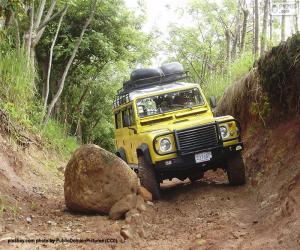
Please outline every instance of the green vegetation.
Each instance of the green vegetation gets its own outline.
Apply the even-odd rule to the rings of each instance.
[[[141,25],[145,16],[135,14],[127,9],[122,0],[97,1],[93,0],[55,1],[37,0],[24,2],[19,0],[0,2],[0,108],[6,112],[14,123],[40,136],[46,147],[55,149],[64,155],[70,154],[82,143],[95,143],[109,150],[114,151],[113,117],[111,110],[114,95],[133,67],[139,63],[146,63],[152,57],[153,51],[150,46],[151,37],[141,31]],[[74,49],[77,43],[79,47],[78,51]],[[70,61],[70,68],[65,67]],[[50,119],[45,119],[48,112]]]
[[[0,108],[9,114],[10,119],[42,137],[48,147],[57,149],[63,154],[68,154],[82,143],[94,143],[114,152],[114,123],[111,110],[114,95],[124,80],[128,79],[131,70],[141,65],[148,66],[158,49],[168,55],[165,61],[179,61],[190,73],[191,81],[199,83],[208,97],[213,95],[220,98],[228,86],[246,74],[260,54],[264,54],[268,46],[285,39],[284,25],[280,25],[280,20],[275,18],[272,29],[267,27],[268,23],[263,17],[268,17],[268,1],[264,1],[260,7],[252,8],[247,1],[227,0],[218,1],[190,0],[183,9],[178,10],[177,15],[182,15],[182,19],[188,16],[193,22],[191,26],[183,26],[176,21],[170,25],[167,37],[158,30],[145,34],[141,29],[147,13],[142,2],[138,1],[140,10],[134,12],[128,9],[123,0],[109,0],[105,1],[89,0],[35,0],[31,1],[13,0],[0,1]],[[299,57],[291,58],[287,49],[282,55],[281,50],[274,48],[274,55],[269,54],[269,62],[276,55],[286,58],[286,65],[265,65],[258,70],[266,70],[260,75],[267,76],[270,72],[274,79],[280,78],[284,84],[284,76],[277,73],[278,68],[291,65]],[[273,80],[264,80],[264,88],[271,89]],[[290,50],[297,50],[297,41],[290,43]],[[290,106],[299,106],[296,99],[285,105]],[[270,96],[270,100],[278,98],[278,92],[274,97]],[[281,38],[277,35],[281,28]],[[296,23],[294,30],[299,30]]]
[[[0,217],[2,217],[6,212],[6,216],[9,215],[13,217],[13,219],[16,219],[18,215],[19,215],[21,211],[21,207],[19,207],[19,205],[17,201],[15,201],[15,204],[10,204],[13,202],[9,202],[10,198],[9,196],[5,195],[0,195]]]
[[[250,53],[246,53],[241,56],[241,57],[231,64],[229,66],[226,73],[222,75],[214,75],[207,79],[205,83],[203,84],[203,88],[207,97],[211,96],[215,96],[219,99],[223,94],[226,88],[234,82],[238,80],[248,73],[251,68],[252,68],[254,60],[253,61],[253,57]]]
[[[300,112],[300,99],[299,95],[300,91],[299,82],[299,73],[300,37],[299,33],[289,38],[286,42],[285,42],[273,48],[258,61],[258,71],[261,81],[261,85],[265,92],[267,93],[269,100],[273,107],[284,111],[284,115],[289,112]]]

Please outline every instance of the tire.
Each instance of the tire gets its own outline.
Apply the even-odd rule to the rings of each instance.
[[[232,156],[232,157],[227,160],[227,174],[229,182],[229,184],[233,186],[242,185],[246,183],[245,168],[244,162],[240,152],[236,153]]]
[[[138,176],[140,180],[142,186],[146,188],[150,193],[151,191],[154,200],[156,200],[160,199],[161,195],[160,194],[160,189],[159,184],[157,181],[154,170],[152,164],[148,161],[144,155],[142,155],[138,157]]]
[[[198,180],[203,178],[204,176],[204,172],[200,173],[198,173],[188,177],[190,181],[190,182],[194,182]]]

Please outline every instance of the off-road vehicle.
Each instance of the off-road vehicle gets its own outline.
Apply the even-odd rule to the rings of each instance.
[[[233,185],[240,185],[245,183],[245,169],[241,153],[243,146],[241,139],[241,129],[238,121],[231,116],[214,117],[212,110],[216,104],[215,98],[211,96],[209,105],[199,85],[194,83],[186,82],[187,74],[180,63],[170,63],[157,68],[138,69],[133,71],[129,81],[123,83],[123,88],[119,90],[114,102],[113,110],[115,118],[115,136],[116,154],[126,162],[137,172],[142,185],[152,193],[154,198],[160,198],[160,183],[167,179],[177,178],[181,180],[188,178],[192,181],[202,178],[206,170],[221,168],[227,172],[229,183]]]

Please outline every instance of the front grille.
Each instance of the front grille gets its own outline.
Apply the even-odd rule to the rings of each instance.
[[[212,148],[218,146],[218,137],[216,124],[210,124],[202,126],[196,127],[195,127],[188,129],[181,130],[176,132],[177,145],[179,150],[179,154],[182,154],[180,155],[191,153],[205,149]]]

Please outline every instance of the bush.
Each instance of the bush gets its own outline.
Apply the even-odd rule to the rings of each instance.
[[[49,148],[58,150],[62,155],[68,155],[74,152],[78,147],[79,146],[77,142],[75,137],[67,136],[61,124],[53,120],[51,120],[47,123],[46,127],[45,125],[41,131],[42,135],[42,136],[46,141]]]
[[[287,112],[296,112],[300,113],[300,63],[299,59],[300,51],[300,35],[299,33],[289,38],[286,42],[283,42],[277,46],[272,48],[269,52],[258,61],[258,70],[260,77],[262,87],[267,94],[272,105],[278,109]]]
[[[23,50],[18,52],[10,47],[5,41],[0,41],[0,108],[4,110],[9,116],[12,121],[35,133],[41,133],[43,138],[46,142],[46,147],[57,150],[64,155],[68,155],[74,151],[78,146],[75,137],[66,136],[63,126],[57,122],[50,120],[46,127],[41,124],[42,116],[43,114],[41,100],[36,96],[35,81],[37,79],[35,70],[32,65],[28,65],[25,51]]]
[[[244,76],[252,67],[254,61],[252,56],[251,53],[245,53],[238,59],[234,62],[226,69],[226,73],[222,74],[214,74],[216,75],[207,79],[203,87],[204,92],[207,97],[211,96],[215,96],[219,99],[223,94],[226,88],[234,82],[238,80]]]
[[[28,65],[25,53],[22,49],[19,53],[15,50],[10,50],[1,53],[0,58],[0,97],[2,102],[13,103],[18,106],[19,109],[23,109],[25,112],[32,102],[34,96],[35,88],[34,84],[36,75],[34,68],[30,65]]]

